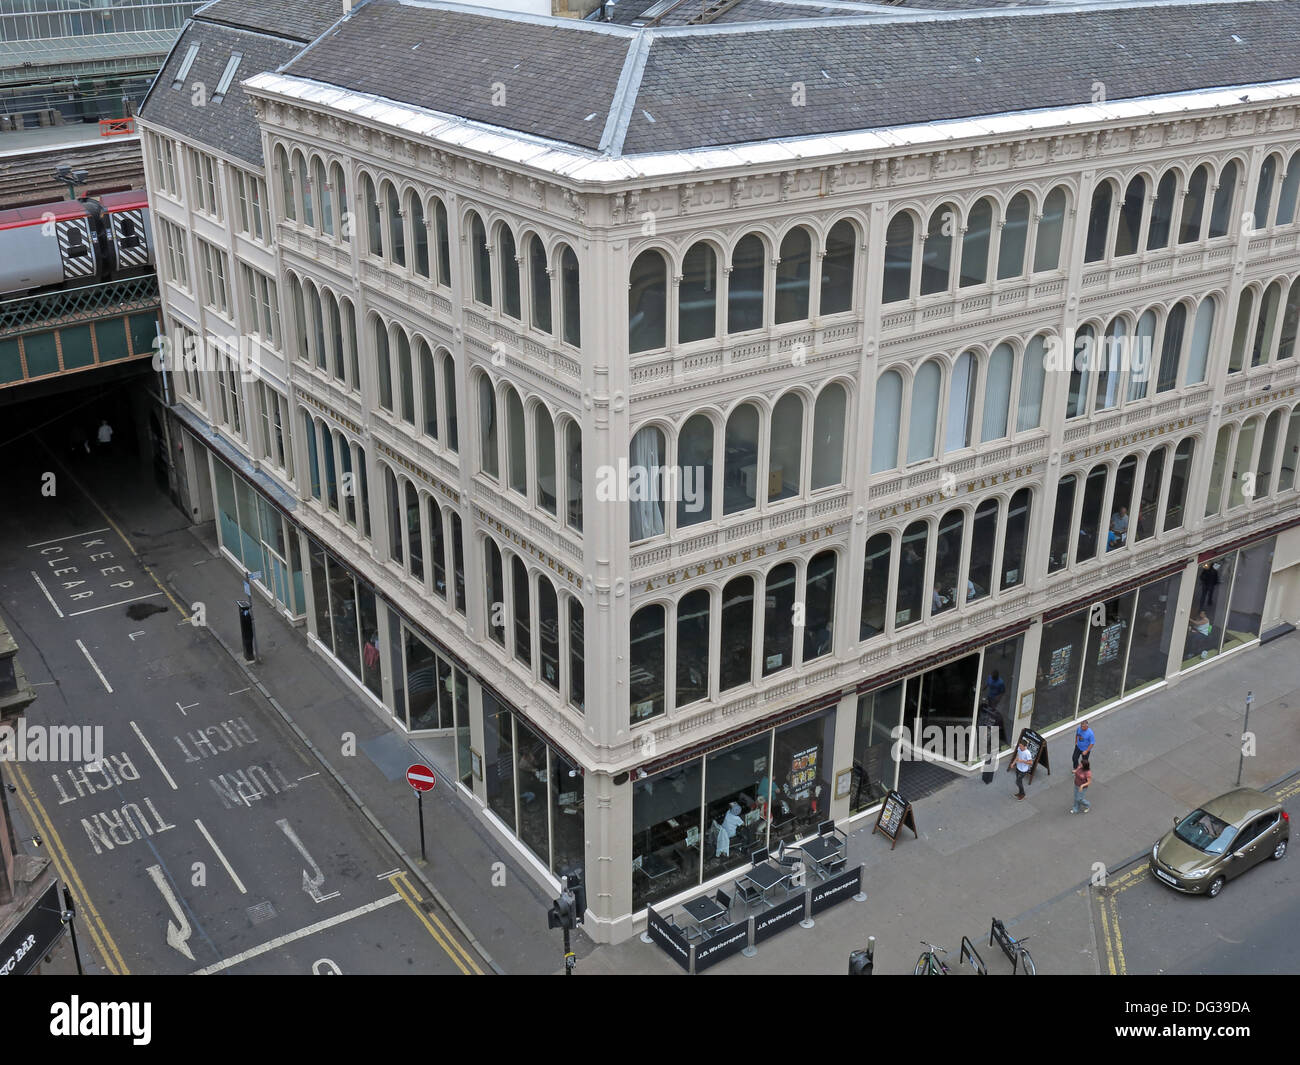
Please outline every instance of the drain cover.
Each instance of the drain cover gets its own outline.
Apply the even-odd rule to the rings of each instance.
[[[271,901],[268,900],[247,908],[246,912],[251,924],[256,925],[276,917],[276,911]]]

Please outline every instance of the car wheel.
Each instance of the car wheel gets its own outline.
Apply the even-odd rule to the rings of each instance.
[[[1286,855],[1288,844],[1288,840],[1284,838],[1279,840],[1271,856],[1275,860],[1280,860]]]
[[[1221,874],[1212,881],[1207,890],[1207,896],[1211,898],[1217,897],[1220,893],[1225,883],[1225,879]]]

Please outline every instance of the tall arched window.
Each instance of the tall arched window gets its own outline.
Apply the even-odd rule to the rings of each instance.
[[[666,347],[666,310],[667,268],[665,259],[658,250],[650,249],[637,256],[630,269],[628,305],[629,323],[629,352],[634,353]]]
[[[488,631],[491,638],[501,645],[505,646],[505,592],[503,562],[500,550],[492,539],[485,539],[484,546],[486,559],[485,570],[485,584]]]
[[[861,603],[859,640],[865,640],[882,633],[885,629],[893,539],[888,533],[877,533],[868,539],[865,548],[865,554]]]
[[[814,410],[811,486],[813,491],[843,483],[844,436],[846,417],[846,393],[843,386],[837,383],[832,383],[822,390],[817,398]]]
[[[1043,214],[1036,227],[1034,259],[1034,272],[1040,272],[1059,269],[1060,254],[1062,242],[1067,198],[1065,189],[1058,186],[1049,193],[1043,204]]]
[[[325,168],[322,160],[318,157],[313,157],[312,176],[321,218],[321,229],[326,235],[333,236],[334,232],[333,217],[333,204],[326,178]]]
[[[999,503],[997,499],[987,499],[980,504],[975,513],[971,529],[969,562],[964,585],[959,581],[956,588],[958,601],[970,602],[988,596],[992,590],[994,555],[998,537]]]
[[[373,181],[368,174],[362,174],[362,189],[366,212],[367,237],[368,241],[367,247],[370,255],[382,258],[383,252],[382,217]]]
[[[335,379],[342,383],[346,383],[345,342],[339,304],[332,292],[325,290],[325,316],[328,328],[328,340],[330,369]]]
[[[714,425],[705,415],[697,414],[687,420],[678,435],[677,449],[680,491],[676,527],[683,528],[712,519]]]
[[[1217,188],[1214,195],[1208,233],[1210,238],[1225,236],[1231,227],[1232,215],[1234,207],[1238,168],[1236,161],[1230,160],[1224,167],[1219,176]]]
[[[1167,448],[1162,446],[1155,449],[1147,455],[1140,498],[1139,499],[1134,541],[1139,542],[1148,538],[1155,534],[1158,508],[1166,458]]]
[[[390,466],[383,465],[389,540],[389,558],[400,565],[404,560],[402,518],[402,498],[397,481]]]
[[[1291,285],[1285,306],[1282,313],[1277,356],[1278,360],[1291,358],[1295,353],[1297,334],[1300,329],[1300,278],[1297,278]]]
[[[488,306],[492,305],[491,257],[488,245],[485,227],[479,215],[471,211],[468,217],[469,226],[474,300]]]
[[[1206,377],[1209,351],[1217,303],[1213,296],[1207,296],[1198,306],[1193,328],[1188,360],[1187,384],[1202,383]]]
[[[929,535],[929,524],[924,521],[917,521],[907,526],[902,535],[896,595],[895,628],[918,622],[923,618],[923,605],[930,600],[925,585],[927,543]]]
[[[721,599],[721,615],[720,690],[724,691],[752,682],[753,663],[754,579],[747,575],[732,579],[724,586]]]
[[[1171,469],[1170,482],[1165,507],[1164,530],[1168,531],[1182,527],[1188,486],[1194,452],[1195,441],[1193,437],[1186,437],[1178,444]]]
[[[1275,410],[1268,417],[1265,423],[1254,489],[1254,498],[1265,498],[1271,490],[1279,434],[1282,421],[1282,410]]]
[[[920,295],[947,292],[951,284],[951,273],[954,245],[959,216],[955,205],[946,202],[934,210],[930,217],[922,253]]]
[[[275,167],[279,174],[281,187],[281,205],[284,216],[290,220],[296,220],[297,216],[292,173],[287,154],[283,146],[277,145],[275,151]]]
[[[503,313],[517,320],[521,319],[521,304],[519,270],[516,243],[512,232],[508,225],[502,223],[497,230],[501,279]]]
[[[762,675],[766,676],[793,666],[794,608],[797,590],[797,573],[794,562],[777,565],[767,575],[765,583],[765,607],[763,629]]]
[[[1068,565],[1073,531],[1073,510],[1079,475],[1073,473],[1059,479],[1056,490],[1051,538],[1049,544],[1048,574],[1058,572]]]
[[[684,706],[708,697],[710,684],[709,654],[711,599],[708,589],[699,589],[683,596],[676,606],[676,706]]]
[[[1020,375],[1020,386],[1017,409],[1016,432],[1038,428],[1041,421],[1042,401],[1046,372],[1046,339],[1040,334],[1031,339],[1027,345],[1021,360]]]
[[[1221,426],[1217,438],[1212,463],[1210,485],[1207,495],[1204,516],[1209,517],[1217,514],[1222,506],[1223,486],[1225,474],[1229,460],[1229,454],[1234,428],[1232,424]]]
[[[1116,473],[1111,506],[1111,515],[1107,530],[1104,534],[1107,551],[1118,549],[1126,545],[1130,521],[1129,512],[1132,506],[1132,497],[1134,489],[1138,459],[1138,455],[1128,455],[1120,464]]]
[[[1280,491],[1290,490],[1295,486],[1296,470],[1300,460],[1300,403],[1292,411],[1287,423],[1287,432],[1282,452],[1278,486]]]
[[[1014,196],[1008,205],[1003,223],[999,246],[997,276],[999,280],[1019,277],[1025,273],[1025,255],[1028,239],[1030,220],[1030,203],[1028,195],[1023,192]]]
[[[882,287],[882,302],[887,303],[909,299],[911,293],[911,281],[913,254],[914,228],[912,217],[907,211],[900,211],[891,220],[887,229]]]
[[[1094,409],[1099,411],[1117,406],[1120,398],[1120,382],[1128,340],[1128,325],[1125,319],[1116,316],[1109,324],[1105,332],[1102,349],[1097,364],[1096,394]]]
[[[986,377],[983,407],[983,418],[980,436],[981,441],[995,440],[1007,435],[1014,362],[1013,352],[1010,344],[1002,343],[995,348],[989,359]]]
[[[387,212],[389,236],[389,256],[392,262],[399,266],[406,266],[406,251],[404,227],[404,221],[402,217],[400,200],[392,183],[385,181],[381,189]]]
[[[540,238],[536,234],[528,238],[531,311],[531,323],[533,327],[547,334],[553,333],[552,320],[551,282],[547,269],[547,261],[545,249]]]
[[[565,490],[566,512],[566,523],[580,533],[583,528],[583,473],[581,428],[576,421],[568,421],[565,429],[566,471]]]
[[[811,233],[803,227],[795,227],[786,234],[781,243],[776,274],[775,317],[776,325],[809,319],[810,284],[812,247]]]
[[[345,242],[350,242],[351,238],[352,226],[349,216],[350,209],[348,201],[346,183],[342,167],[337,163],[332,163],[329,173],[330,194],[333,201],[333,212],[338,221],[339,234]]]
[[[1114,253],[1116,257],[1134,254],[1138,251],[1147,187],[1145,177],[1138,175],[1131,179],[1127,186],[1120,208],[1115,238]]]
[[[907,460],[908,464],[934,457],[936,444],[938,421],[938,409],[942,383],[942,374],[937,360],[930,360],[921,366],[913,379],[910,408]]]
[[[544,510],[553,515],[557,515],[557,499],[555,437],[554,423],[548,410],[539,403],[534,409],[534,446],[536,474],[536,503]]]
[[[513,615],[515,635],[514,646],[515,657],[525,664],[532,665],[532,626],[531,619],[529,577],[526,565],[518,555],[513,555],[511,562],[511,580],[513,592]]]
[[[451,263],[449,229],[447,211],[441,199],[434,198],[434,216],[438,263],[437,267],[439,284],[451,285]]]
[[[554,586],[548,578],[538,573],[536,580],[538,612],[539,673],[543,682],[557,691],[561,691],[561,677],[559,647],[559,602]]]
[[[1024,583],[1024,569],[1032,509],[1032,491],[1025,487],[1014,494],[1009,503],[1004,534],[1000,586],[1003,591]]]
[[[1156,196],[1153,203],[1146,244],[1147,250],[1165,249],[1169,244],[1178,174],[1173,170],[1168,170],[1161,178],[1157,186]]]
[[[1251,366],[1258,366],[1271,360],[1277,330],[1279,305],[1281,300],[1281,282],[1275,281],[1266,289],[1260,305],[1252,347]]]
[[[1256,197],[1253,214],[1253,229],[1266,229],[1270,224],[1270,213],[1275,182],[1280,159],[1275,155],[1269,155],[1260,166]]]
[[[306,306],[302,283],[295,275],[289,273],[290,291],[294,324],[297,357],[306,362],[309,358],[309,347],[307,327]]]
[[[323,310],[318,290],[315,285],[308,282],[305,286],[308,311],[310,317],[312,329],[311,338],[315,364],[321,370],[327,370],[327,354],[324,336],[324,319]]]
[[[1066,413],[1067,418],[1078,417],[1086,413],[1089,395],[1088,386],[1090,368],[1097,364],[1098,359],[1095,329],[1090,325],[1085,325],[1076,330]]]
[[[983,197],[975,203],[968,214],[963,235],[959,287],[966,287],[985,283],[989,277],[988,267],[994,212],[992,201]]]
[[[506,448],[508,484],[509,488],[523,495],[527,495],[527,475],[525,426],[522,402],[516,390],[507,384],[504,391],[506,408]]]
[[[764,243],[758,235],[751,233],[742,238],[737,244],[732,254],[732,268],[729,281],[728,308],[728,333],[737,333],[761,328],[764,321],[764,286],[766,253]]]
[[[936,555],[933,586],[927,598],[932,616],[940,614],[952,608],[965,597],[964,590],[958,587],[963,547],[965,512],[957,507],[945,514],[939,522],[935,544]]]
[[[752,508],[757,500],[758,451],[760,420],[757,408],[751,403],[741,403],[728,417],[725,433],[724,515]]]
[[[306,160],[301,152],[294,151],[293,158],[296,182],[301,192],[302,204],[302,221],[307,227],[315,227],[312,190]]]
[[[426,278],[430,277],[430,265],[428,231],[422,200],[412,189],[407,194],[407,210],[410,220],[414,254],[414,269],[417,275]]]
[[[1169,391],[1177,386],[1180,359],[1184,340],[1187,313],[1185,304],[1179,303],[1172,307],[1165,322],[1160,358],[1156,392]]]
[[[893,469],[898,465],[898,457],[901,421],[902,378],[896,371],[890,370],[881,375],[877,383],[873,424],[871,470],[872,474]]]
[[[359,359],[359,349],[356,324],[356,315],[354,307],[350,300],[343,298],[341,302],[344,344],[348,367],[349,389],[359,390],[361,386],[361,379]]]
[[[1240,299],[1230,351],[1228,372],[1232,373],[1241,371],[1244,365],[1246,349],[1254,321],[1254,291],[1249,288],[1242,288],[1240,295]]]
[[[424,581],[423,543],[421,525],[421,510],[418,491],[410,481],[404,480],[405,494],[405,505],[407,520],[407,541],[408,569],[411,575],[420,581]]]
[[[807,662],[829,654],[833,648],[835,589],[837,557],[833,551],[824,551],[814,556],[808,565],[806,577],[804,626],[802,660]]]
[[[1252,471],[1252,462],[1255,440],[1259,430],[1260,420],[1257,416],[1245,422],[1238,435],[1228,503],[1229,508],[1243,505],[1247,499],[1247,477]]]
[[[434,359],[427,343],[421,338],[418,347],[419,370],[421,386],[421,405],[422,431],[433,440],[438,440],[437,382]]]
[[[629,451],[628,485],[630,541],[635,542],[663,534],[666,528],[661,483],[661,472],[665,458],[664,435],[656,426],[645,426],[633,437]]]
[[[565,342],[576,347],[581,346],[580,287],[580,281],[578,261],[574,250],[566,245],[561,247],[560,256],[561,290],[562,334]]]
[[[770,434],[767,501],[771,502],[792,497],[800,493],[800,475],[802,454],[804,403],[797,393],[787,393],[776,404],[772,413]]]
[[[321,497],[321,488],[319,456],[316,441],[315,425],[307,411],[299,407],[303,431],[303,436],[308,458],[308,485],[312,496],[319,501]]]
[[[1141,315],[1138,321],[1134,337],[1128,347],[1125,365],[1128,376],[1127,401],[1132,402],[1145,398],[1148,393],[1150,379],[1153,374],[1155,357],[1154,340],[1157,323],[1157,316],[1154,310],[1149,309]]]
[[[413,372],[410,343],[405,331],[399,328],[396,333],[397,343],[397,360],[400,389],[401,419],[414,427],[415,424],[415,405]]]
[[[971,446],[978,377],[978,362],[975,353],[965,352],[956,360],[949,376],[949,389],[943,449],[946,453]]]
[[[1094,262],[1104,259],[1113,201],[1113,191],[1111,182],[1107,180],[1099,183],[1093,192],[1085,244],[1085,262]]]
[[[380,406],[391,413],[393,408],[392,374],[388,330],[384,323],[377,317],[372,319],[379,400]]]
[[[482,471],[495,479],[499,478],[497,411],[496,397],[491,383],[486,375],[480,375],[478,380],[480,464]]]
[[[683,259],[682,276],[678,291],[678,316],[679,344],[715,337],[717,330],[717,259],[713,246],[702,241],[692,245]]]
[[[1103,513],[1104,497],[1110,468],[1104,463],[1099,463],[1090,470],[1085,482],[1081,509],[1076,561],[1093,559],[1098,553],[1099,541],[1103,534]]]
[[[1189,180],[1184,196],[1180,215],[1178,243],[1191,243],[1200,239],[1209,175],[1209,164],[1201,164],[1193,172]]]
[[[662,604],[652,604],[642,608],[632,615],[630,626],[629,652],[629,712],[631,722],[635,723],[662,714],[665,708],[664,690],[666,670],[665,609]]]
[[[439,358],[442,367],[444,404],[446,421],[444,441],[448,449],[453,452],[458,452],[458,428],[456,371],[454,361],[450,353],[444,349]]]
[[[857,232],[853,224],[847,220],[841,220],[834,225],[827,235],[825,253],[822,262],[822,270],[819,314],[826,315],[848,311],[852,308],[857,237]]]
[[[1300,150],[1297,150],[1291,157],[1281,184],[1279,195],[1275,225],[1291,224],[1296,219],[1297,195],[1300,190]]]

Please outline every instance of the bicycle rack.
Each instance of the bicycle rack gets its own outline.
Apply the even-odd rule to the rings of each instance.
[[[1016,974],[1018,968],[1019,954],[1015,941],[1010,935],[1002,921],[993,917],[990,931],[989,946],[997,945],[1011,962],[1013,967],[1012,974]]]
[[[961,943],[960,962],[965,963],[969,958],[974,964],[977,975],[988,975],[987,966],[967,936],[963,936]]]

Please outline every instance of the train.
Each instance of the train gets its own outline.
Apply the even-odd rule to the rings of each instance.
[[[144,189],[81,198],[0,210],[0,301],[146,274],[153,270],[156,262],[149,206]]]

